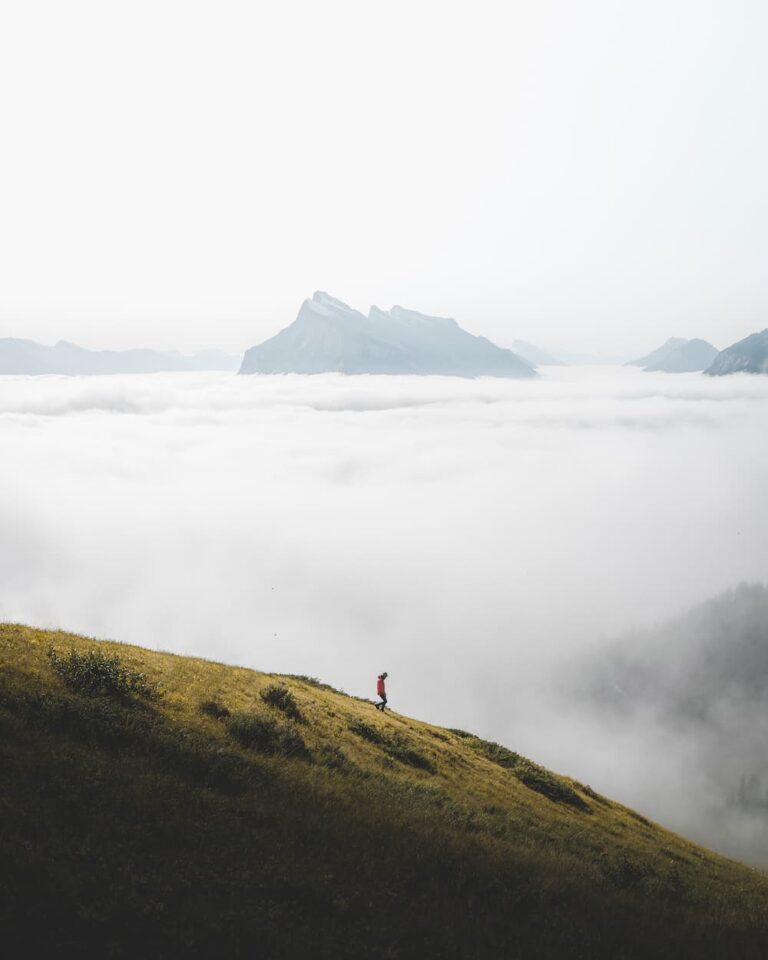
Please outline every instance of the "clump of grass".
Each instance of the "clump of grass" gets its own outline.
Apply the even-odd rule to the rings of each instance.
[[[480,749],[484,756],[501,767],[506,769],[515,770],[525,759],[522,755],[503,746],[495,742],[482,740],[478,738],[475,738],[480,746]]]
[[[386,733],[361,720],[355,718],[348,722],[348,729],[352,732],[371,743],[380,746],[389,757],[407,765],[432,773],[436,772],[434,764],[428,757],[412,747],[406,739],[396,732]]]
[[[637,821],[646,826],[651,826],[651,822],[644,816],[636,811],[630,809],[627,811],[630,816]]]
[[[225,721],[229,734],[243,746],[271,756],[278,755],[308,759],[310,754],[303,738],[293,726],[280,723],[271,718],[256,714],[239,712],[230,715]]]
[[[260,695],[262,700],[269,706],[279,710],[291,719],[301,723],[304,720],[295,697],[285,686],[278,684],[271,684],[262,691]]]
[[[363,739],[374,744],[383,745],[387,740],[381,731],[367,723],[357,718],[354,718],[348,722],[348,729]]]
[[[214,700],[207,700],[200,703],[199,708],[200,712],[207,716],[217,720],[221,720],[230,716],[230,712],[227,707]]]
[[[318,678],[306,675],[288,674],[285,677],[316,688],[345,696],[349,696],[344,691],[334,687],[331,685],[322,681]]]
[[[652,875],[648,868],[637,860],[623,854],[608,866],[605,872],[606,877],[610,883],[619,888],[626,888],[639,883]]]
[[[449,732],[463,739],[475,738],[476,736],[464,730],[457,728],[447,728]]]
[[[577,783],[578,788],[594,801],[604,806],[610,806],[610,801],[605,797],[594,790],[590,785],[586,784]]]
[[[134,695],[150,701],[156,699],[161,695],[158,686],[149,682],[146,675],[123,665],[119,657],[92,650],[81,653],[73,649],[62,656],[52,647],[47,654],[53,670],[71,691],[90,696],[103,696],[124,697]]]
[[[524,785],[558,803],[562,803],[583,811],[589,811],[589,806],[568,782],[529,760],[523,759],[519,766],[514,770],[514,774]]]
[[[473,747],[490,761],[505,769],[510,770],[517,779],[530,789],[543,795],[554,802],[562,803],[587,812],[590,807],[568,782],[519,754],[495,742],[474,738]]]
[[[350,771],[355,767],[342,749],[333,744],[322,743],[316,752],[316,758],[319,764],[330,769],[345,771]]]

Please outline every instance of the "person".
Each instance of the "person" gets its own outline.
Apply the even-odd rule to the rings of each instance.
[[[387,703],[387,698],[386,694],[385,681],[388,675],[386,671],[377,677],[377,694],[381,699],[380,703],[375,704],[376,709],[383,711],[385,710]]]

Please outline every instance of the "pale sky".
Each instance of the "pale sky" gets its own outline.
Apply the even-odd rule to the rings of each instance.
[[[243,350],[292,321],[303,298],[322,288],[360,308],[397,304],[455,318],[467,328],[507,344],[517,337],[573,349],[644,352],[670,335],[706,337],[720,347],[768,325],[768,57],[768,5],[758,0],[547,0],[248,2],[165,0],[114,2],[5,0],[0,8],[0,336],[22,336],[50,343],[62,337],[92,347],[146,346]]]

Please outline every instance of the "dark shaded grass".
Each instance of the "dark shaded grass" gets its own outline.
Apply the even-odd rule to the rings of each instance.
[[[434,774],[436,769],[432,761],[420,751],[414,748],[404,736],[396,731],[382,730],[354,717],[348,724],[348,729],[363,739],[381,748],[387,756],[399,761],[404,764]]]
[[[569,782],[521,755],[497,743],[468,735],[466,738],[472,747],[479,753],[502,768],[510,770],[517,779],[527,787],[555,802],[564,804],[587,813],[591,808]]]
[[[269,756],[281,756],[308,759],[310,754],[304,740],[295,728],[288,724],[278,722],[272,718],[250,713],[235,713],[225,719],[226,727],[231,736],[243,746],[260,752]]]
[[[289,718],[298,722],[305,722],[294,695],[285,687],[279,684],[271,684],[261,691],[260,697],[264,703],[282,712]]]

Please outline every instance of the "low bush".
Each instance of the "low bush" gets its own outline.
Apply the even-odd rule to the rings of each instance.
[[[410,745],[406,738],[395,732],[387,733],[361,720],[355,718],[348,723],[349,730],[367,741],[381,747],[389,757],[405,764],[435,774],[435,767],[430,759]]]
[[[519,754],[495,742],[474,738],[472,746],[487,759],[501,767],[510,770],[519,781],[529,788],[545,796],[552,801],[569,805],[577,809],[588,811],[590,807],[568,782]]]
[[[376,728],[357,718],[354,718],[348,722],[348,729],[363,739],[375,744],[381,745],[385,743],[386,739],[382,732]]]
[[[286,678],[294,680],[313,687],[344,696],[348,696],[344,691],[334,687],[331,685],[322,681],[318,678],[306,675],[286,674]]]
[[[425,755],[409,745],[408,741],[401,737],[394,735],[384,744],[384,749],[389,756],[405,764],[431,773],[435,773],[435,767],[431,760]]]
[[[202,701],[199,707],[200,712],[207,716],[217,720],[221,720],[230,716],[229,709],[216,701],[212,700]]]
[[[477,749],[490,761],[505,769],[514,770],[525,759],[519,754],[495,742],[482,740],[475,737],[476,743],[472,745]]]
[[[260,697],[267,705],[279,710],[291,719],[299,722],[303,722],[303,718],[297,702],[293,694],[285,687],[279,684],[271,684],[261,691]]]
[[[158,686],[150,683],[146,675],[123,665],[119,657],[96,651],[81,653],[71,649],[67,654],[61,655],[54,649],[50,649],[47,654],[53,670],[63,681],[67,687],[75,692],[91,696],[122,696],[135,695],[151,701],[161,695]]]
[[[235,713],[226,718],[227,730],[241,745],[267,755],[279,755],[307,759],[310,754],[303,739],[296,729],[290,725],[279,723],[272,718],[249,713]]]
[[[531,789],[545,796],[552,801],[565,804],[583,811],[589,811],[589,806],[567,781],[558,777],[539,765],[523,758],[518,767],[513,771],[518,780]]]
[[[316,752],[316,759],[319,764],[328,768],[345,771],[351,771],[354,766],[342,749],[333,744],[322,743]]]
[[[598,803],[604,806],[610,807],[611,805],[610,801],[605,797],[595,791],[591,786],[579,783],[577,783],[578,788],[589,797]]]

